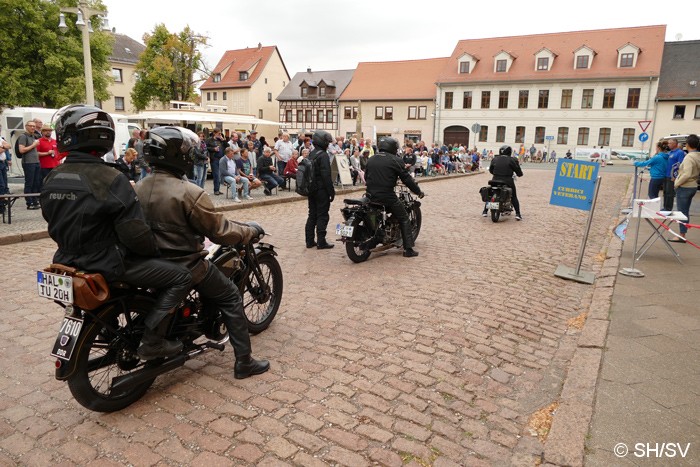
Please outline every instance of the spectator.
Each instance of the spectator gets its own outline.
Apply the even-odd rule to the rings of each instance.
[[[255,130],[252,130],[249,135],[248,138],[247,142],[250,143],[252,142],[257,155],[258,155],[262,154],[261,149],[262,149],[261,142],[261,141],[257,139],[257,134],[259,133]],[[249,149],[250,151],[250,147],[249,145]]]
[[[42,182],[37,148],[39,144],[39,140],[35,136],[36,125],[34,121],[28,121],[25,125],[25,132],[18,138],[18,147],[19,151],[22,156],[22,164],[25,178],[24,193],[39,193],[41,188],[41,182]],[[27,209],[33,210],[40,209],[39,201],[37,197],[25,197],[26,201]]]
[[[363,150],[361,155],[359,156],[360,158],[360,167],[363,172],[366,172],[366,168],[369,158],[369,156],[370,152],[368,148],[367,150]],[[354,152],[359,153],[359,149]]]
[[[58,166],[64,155],[59,154],[57,150],[57,144],[56,140],[52,138],[52,134],[53,130],[49,124],[44,124],[41,128],[41,135],[37,149],[39,159],[41,179],[42,180],[50,173],[52,169]]]
[[[261,151],[266,147],[270,147],[266,140],[264,136],[261,136],[259,140],[260,144],[259,151]],[[274,148],[274,143],[273,146]]]
[[[284,172],[283,173],[283,177],[288,178],[292,178],[296,177],[296,174],[298,169],[299,157],[299,153],[297,150],[293,150],[291,155],[288,161],[285,166]]]
[[[257,166],[257,162],[258,158],[262,153],[260,153],[255,149],[255,145],[253,141],[247,141],[246,145],[249,155],[249,159],[252,166],[252,171],[254,175],[258,176]]]
[[[125,175],[133,185],[137,181],[136,168],[137,151],[133,148],[128,148],[123,156],[116,161],[117,169]]]
[[[212,134],[206,141],[208,154],[211,165],[214,189],[214,195],[218,196],[222,194],[220,190],[220,175],[219,170],[220,166],[219,162],[224,155],[224,139],[219,128],[215,128],[212,133]]]
[[[415,169],[416,157],[413,151],[413,144],[410,142],[404,146],[404,153],[402,159],[404,164],[404,168],[408,171],[411,176],[415,177]]]
[[[556,158],[556,151],[554,150],[552,150],[549,158],[549,162],[551,162],[556,163],[557,159]]]
[[[664,141],[657,142],[656,151],[658,152],[650,159],[646,161],[634,161],[634,167],[649,167],[650,173],[650,180],[648,188],[648,198],[653,199],[658,198],[660,190],[663,186],[667,169],[669,154],[667,153],[668,147]]]
[[[249,193],[243,192],[243,200],[249,200],[253,198],[250,195],[250,190],[260,187],[262,183],[259,179],[254,176],[251,160],[249,158],[249,149],[243,148],[240,153],[240,159],[236,160],[236,163],[239,175],[248,179]]]
[[[537,151],[533,143],[531,147],[529,150],[530,158],[530,162],[535,162],[535,156]]]
[[[669,155],[666,173],[666,177],[663,188],[664,195],[663,210],[672,212],[675,195],[674,182],[677,176],[680,165],[685,157],[685,153],[682,149],[678,147],[678,142],[676,138],[670,138],[667,142],[669,150]]]
[[[142,131],[138,129],[134,129],[133,131],[132,129],[132,137],[128,140],[126,148],[134,148],[137,141],[141,139],[140,136],[140,131]]]
[[[286,174],[285,167],[292,156],[292,152],[294,151],[292,143],[289,140],[289,134],[286,132],[284,132],[281,139],[276,142],[274,146],[274,153],[277,160],[277,164],[278,174]]]
[[[241,183],[243,196],[249,196],[249,184],[250,182],[248,178],[239,174],[235,156],[240,154],[240,149],[228,147],[225,150],[225,157],[220,159],[220,167],[219,171],[222,181],[227,183],[231,188],[233,202],[241,203],[241,199],[238,197],[237,184]]]
[[[240,134],[237,132],[232,132],[229,143],[229,146],[233,148],[237,147],[241,150],[244,146],[240,138]]]
[[[8,170],[11,165],[11,151],[10,153],[11,145],[0,135],[0,195],[9,194],[9,191],[7,175]],[[0,212],[4,212],[4,201],[0,205]]]
[[[678,173],[673,184],[676,190],[676,201],[678,209],[688,218],[687,223],[690,223],[690,208],[693,198],[698,190],[698,180],[700,176],[700,153],[698,149],[700,145],[700,138],[695,134],[690,134],[686,140],[686,146],[688,153],[683,159],[679,167]],[[684,243],[688,228],[686,224],[680,223],[680,233],[683,238],[674,238],[668,241],[674,242]]]
[[[207,170],[209,157],[205,139],[205,135],[203,131],[198,132],[199,142],[199,147],[195,149],[195,157],[196,157],[193,170],[193,178],[191,181],[204,190],[204,186],[207,175]]]
[[[277,170],[271,156],[272,150],[268,147],[263,148],[263,154],[259,157],[257,162],[258,170],[258,174],[260,178],[265,184],[264,192],[266,196],[270,196],[272,190],[279,187],[281,189],[286,189],[284,181],[277,173]]]
[[[570,149],[568,149],[566,153],[566,156],[564,156],[568,159],[572,159],[573,157]]]
[[[350,163],[352,172],[353,186],[355,186],[359,178],[361,184],[364,185],[365,183],[364,172],[361,167],[361,163],[358,150],[350,157]],[[346,148],[345,153],[346,155],[350,155],[350,150]]]
[[[151,173],[151,169],[144,157],[143,146],[143,141],[146,135],[146,130],[140,130],[138,139],[134,141],[134,148],[137,152],[137,159],[138,165],[140,169],[140,179],[144,179],[147,175]]]

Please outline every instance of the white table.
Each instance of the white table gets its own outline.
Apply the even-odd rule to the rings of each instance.
[[[682,264],[682,262],[679,255],[663,234],[667,230],[663,227],[675,221],[687,222],[688,218],[680,211],[663,211],[659,214],[646,211],[642,216],[652,228],[654,230],[649,237],[635,253],[636,260],[640,260],[649,248],[660,238],[674,256],[678,262]],[[653,222],[654,219],[663,221],[660,223]]]

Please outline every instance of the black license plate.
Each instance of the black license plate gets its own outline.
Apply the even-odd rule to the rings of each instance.
[[[67,361],[69,361],[77,343],[83,323],[83,319],[65,316],[51,354],[53,356]]]

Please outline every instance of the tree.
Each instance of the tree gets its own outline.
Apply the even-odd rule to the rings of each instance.
[[[166,104],[171,100],[188,101],[195,98],[195,72],[202,72],[203,63],[200,48],[207,45],[207,38],[194,33],[188,26],[180,33],[170,33],[163,23],[155,26],[153,33],[144,35],[144,41],[146,48],[139,58],[136,68],[137,80],[131,95],[133,104],[137,110],[142,110],[155,101]]]
[[[70,103],[85,102],[85,88],[81,30],[75,26],[75,17],[68,16],[68,32],[62,33],[58,30],[60,6],[76,6],[76,0],[1,0],[0,5],[0,61],[2,68],[0,75],[0,106],[33,106],[60,107]],[[113,39],[111,34],[100,31],[100,18],[92,17],[94,32],[90,34],[95,100],[106,100],[109,96],[107,89],[111,79],[109,61],[112,51]],[[94,7],[103,7],[101,1],[93,2]]]

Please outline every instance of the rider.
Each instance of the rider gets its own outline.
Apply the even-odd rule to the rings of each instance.
[[[414,241],[409,217],[403,205],[394,192],[398,177],[413,192],[421,198],[425,195],[406,169],[404,162],[398,155],[399,145],[398,140],[394,138],[384,138],[379,143],[377,153],[367,161],[366,175],[367,193],[372,201],[384,204],[395,217],[399,220],[400,224],[404,250],[403,257],[415,257],[419,254],[413,248]]]
[[[191,288],[191,275],[186,268],[170,262],[153,258],[159,254],[155,238],[145,219],[137,197],[127,177],[118,170],[104,163],[100,157],[113,148],[115,134],[113,121],[109,114],[96,107],[83,105],[70,105],[58,110],[53,118],[57,139],[57,151],[68,153],[64,163],[52,170],[46,178],[40,195],[42,214],[47,223],[49,235],[59,245],[52,261],[80,269],[102,274],[108,282],[122,281],[142,287],[161,290],[151,311],[145,319],[146,329],[137,354],[145,360],[170,356],[183,350],[180,341],[166,341],[164,337],[169,320],[165,319],[187,295]]]
[[[203,242],[205,236],[217,243],[229,245],[248,242],[264,234],[263,229],[256,224],[250,225],[228,221],[221,212],[217,212],[208,194],[200,187],[188,181],[187,177],[192,172],[200,142],[196,134],[186,128],[167,126],[150,130],[144,143],[145,160],[155,169],[153,174],[139,182],[136,187],[147,221],[154,229],[157,243],[163,256],[190,269],[194,286],[205,306],[222,315],[233,347],[235,356],[234,377],[240,379],[266,372],[270,368],[267,360],[256,360],[251,357],[251,344],[239,289],[215,265],[205,258],[207,254]]]
[[[512,189],[512,196],[511,201],[516,213],[515,219],[519,221],[523,219],[520,210],[520,205],[517,196],[515,182],[512,174],[522,177],[523,173],[517,159],[512,156],[512,147],[505,145],[499,149],[499,154],[492,161],[489,167],[489,172],[493,175],[492,180],[501,182]],[[485,206],[482,215],[484,217],[488,216],[488,210]]]

